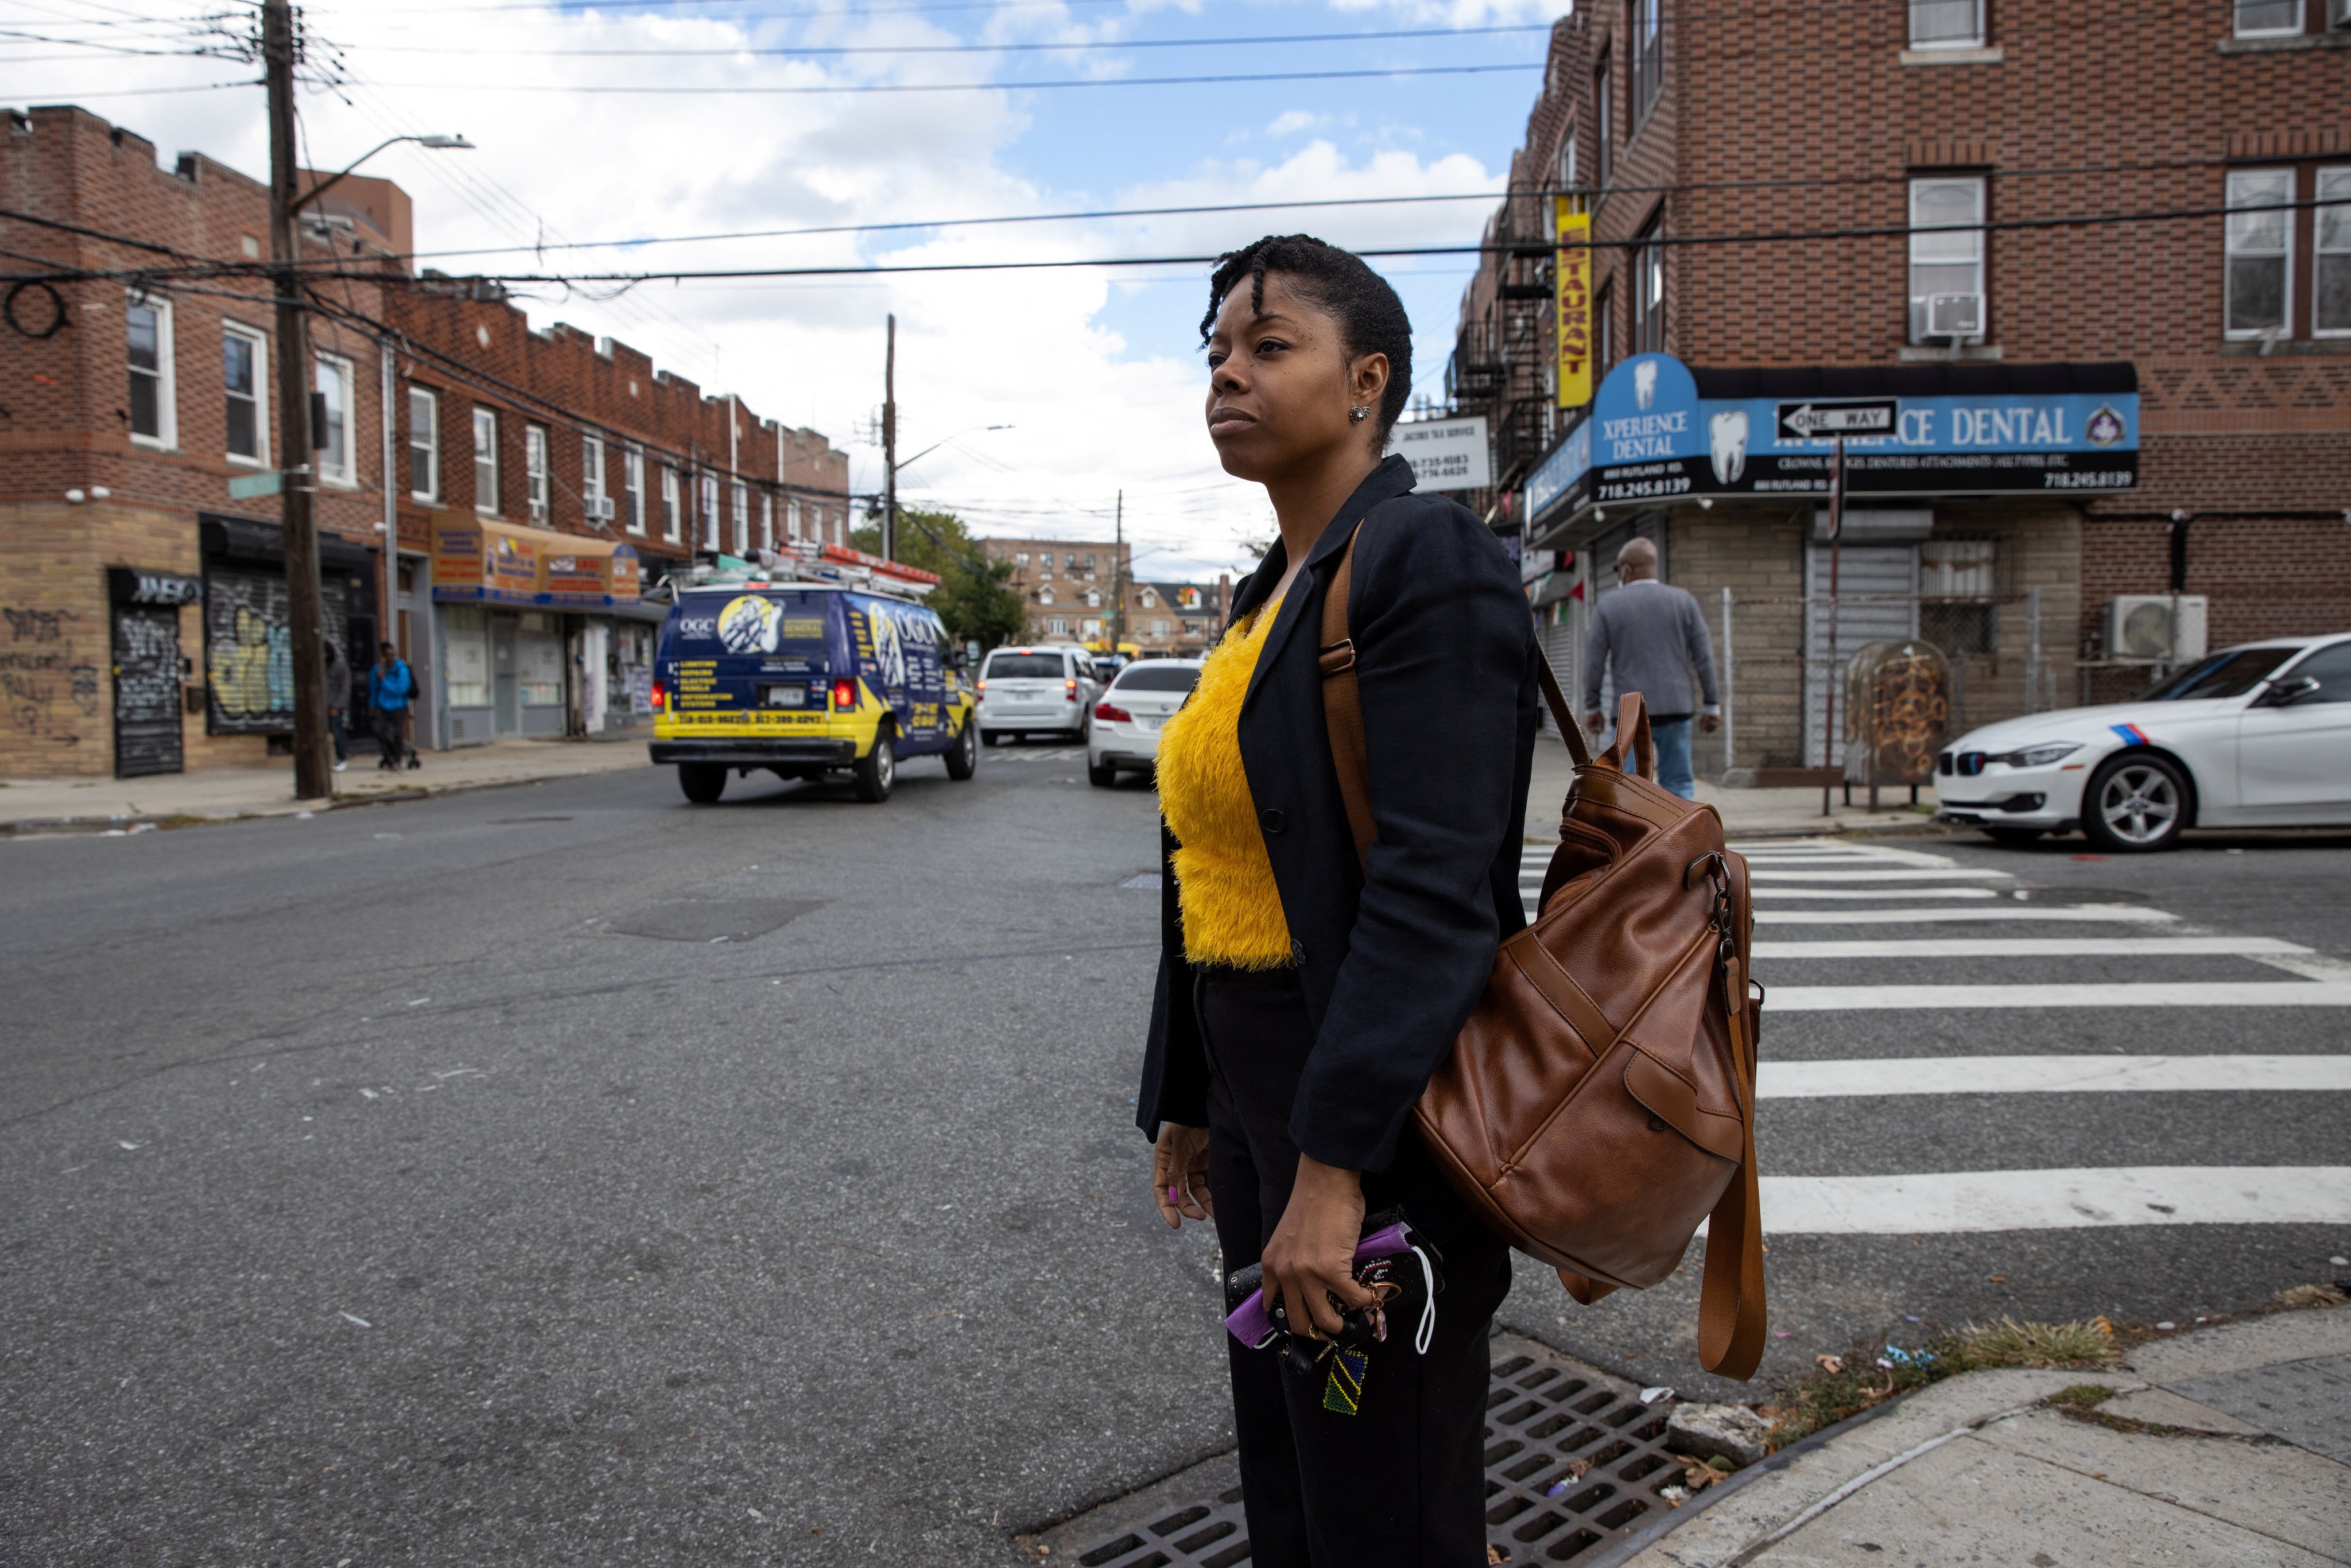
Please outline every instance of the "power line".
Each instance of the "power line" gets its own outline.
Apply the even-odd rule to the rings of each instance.
[[[1286,71],[1187,76],[1016,80],[946,83],[865,83],[795,86],[664,86],[636,84],[497,84],[495,90],[501,94],[653,96],[840,96],[1208,85],[1262,82],[1413,78],[1535,71],[1544,68],[1539,61],[1450,66],[1373,68],[1322,71]],[[435,90],[472,90],[477,85],[454,82],[380,82],[379,86]]]
[[[1479,37],[1551,31],[1547,23],[1457,28],[1406,29],[1271,36],[1078,41],[791,47],[662,47],[502,49],[499,57],[712,58],[832,57],[1090,51],[1184,47],[1233,47]],[[475,52],[447,46],[367,45],[371,52],[442,55]]]

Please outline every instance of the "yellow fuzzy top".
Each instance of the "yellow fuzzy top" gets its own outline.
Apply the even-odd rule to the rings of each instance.
[[[1192,964],[1262,970],[1291,966],[1291,942],[1238,747],[1238,726],[1242,704],[1266,637],[1280,609],[1278,599],[1236,624],[1206,659],[1190,700],[1165,726],[1159,747],[1157,777],[1162,810],[1180,846],[1174,854],[1186,959]]]

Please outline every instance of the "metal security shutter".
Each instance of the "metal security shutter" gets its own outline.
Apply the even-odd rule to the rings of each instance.
[[[1575,601],[1563,600],[1544,608],[1538,629],[1538,641],[1563,688],[1573,703],[1579,674],[1581,617]],[[1546,730],[1553,728],[1547,705],[1541,708],[1541,727]]]
[[[1835,669],[1841,673],[1855,651],[1870,643],[1911,638],[1917,634],[1918,549],[1916,544],[1847,544],[1842,547],[1838,562]],[[1802,753],[1807,766],[1823,766],[1824,706],[1830,666],[1828,663],[1830,545],[1814,542],[1807,549]],[[1837,715],[1835,745],[1827,765],[1842,764],[1844,716]]]

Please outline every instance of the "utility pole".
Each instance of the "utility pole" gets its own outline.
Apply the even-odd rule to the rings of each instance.
[[[896,413],[894,401],[894,313],[887,316],[885,359],[885,399],[883,406],[882,435],[885,466],[884,512],[881,532],[881,553],[885,559],[895,560],[896,529]]]
[[[298,168],[292,75],[297,47],[294,21],[288,0],[263,0],[262,17],[271,161],[270,204],[276,326],[280,489],[294,698],[293,747],[296,798],[306,800],[329,796],[332,789],[323,654],[324,632],[318,545],[311,503],[315,433],[312,427],[310,357],[298,269],[298,247],[296,215]]]
[[[1114,514],[1113,591],[1113,607],[1110,652],[1115,657],[1122,643],[1125,641],[1124,561],[1123,526],[1123,486],[1117,493]]]

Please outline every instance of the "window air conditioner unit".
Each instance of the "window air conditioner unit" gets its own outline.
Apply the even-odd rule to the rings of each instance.
[[[587,516],[593,520],[611,521],[617,516],[614,499],[609,497],[594,497],[586,499],[585,506]]]
[[[2202,595],[2120,595],[2106,601],[2105,640],[2107,658],[2115,661],[2179,664],[2202,657],[2207,650],[2207,599]]]
[[[1960,338],[1981,337],[1983,330],[1983,297],[1980,294],[1930,294],[1927,300],[1927,336]]]

